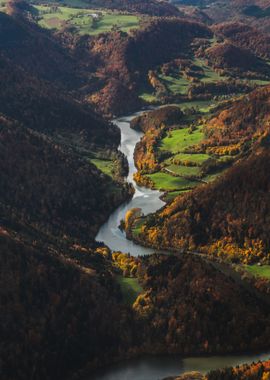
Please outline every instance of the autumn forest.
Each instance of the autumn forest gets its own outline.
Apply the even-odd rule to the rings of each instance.
[[[250,380],[270,380],[270,108],[270,2],[266,0],[18,0],[1,0],[0,5],[0,374],[1,380]]]

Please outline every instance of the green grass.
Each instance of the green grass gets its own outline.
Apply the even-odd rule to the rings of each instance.
[[[152,103],[158,101],[157,97],[154,94],[150,93],[144,92],[140,94],[139,97],[140,98],[144,101],[148,103]]]
[[[182,110],[194,108],[195,109],[199,112],[202,113],[208,113],[216,106],[218,102],[215,100],[190,100],[192,101],[187,101],[176,104],[174,105],[178,105]]]
[[[139,218],[141,219],[136,222],[134,227],[132,228],[132,232],[133,236],[138,236],[140,234],[142,225],[144,224],[144,220],[143,218]]]
[[[268,85],[270,82],[269,80],[253,79],[251,79],[250,78],[249,83],[260,86]]]
[[[166,169],[178,175],[183,176],[189,177],[190,176],[199,176],[200,172],[200,168],[195,166],[189,167],[190,166],[176,165],[173,164],[167,167],[166,168]]]
[[[184,161],[190,162],[197,165],[197,166],[201,166],[204,162],[210,158],[210,155],[201,153],[187,154],[189,153],[180,153],[165,161],[168,164],[173,163],[174,158],[175,159],[181,162],[186,162]]]
[[[171,93],[175,94],[179,94],[183,95],[187,94],[190,83],[188,80],[182,77],[176,77],[161,75],[160,73],[159,78],[165,85]]]
[[[90,9],[80,9],[68,7],[58,7],[55,12],[50,12],[50,7],[44,6],[36,6],[36,8],[39,12],[40,19],[38,24],[42,27],[52,29],[60,29],[64,27],[75,27],[78,33],[83,34],[96,35],[103,32],[108,32],[115,25],[123,31],[127,32],[130,30],[139,26],[139,19],[137,16],[133,15],[120,14],[116,13],[102,12],[103,16],[102,19],[94,23],[91,14],[98,12]]]
[[[270,265],[265,265],[261,266],[255,265],[249,265],[245,266],[245,268],[248,272],[255,276],[262,277],[269,279],[270,279]]]
[[[171,201],[178,196],[187,192],[191,190],[178,190],[176,191],[171,191],[165,194],[165,196],[163,198],[165,202],[169,202]]]
[[[105,174],[111,176],[113,176],[114,162],[110,160],[94,159],[90,159],[91,163],[92,163],[100,170]]]
[[[151,179],[153,181],[154,185],[155,188],[161,190],[181,190],[195,187],[197,184],[197,182],[181,177],[175,177],[169,174],[161,172],[157,172],[157,173],[147,175],[147,177]]]
[[[218,172],[220,173],[209,174],[204,177],[203,180],[208,183],[211,182],[215,181],[222,173],[223,172]]]
[[[222,76],[213,70],[211,67],[207,66],[204,60],[197,58],[193,61],[196,66],[198,66],[203,69],[204,73],[204,75],[199,79],[203,82],[206,83],[212,83],[228,79],[226,76]]]
[[[178,153],[182,152],[187,148],[191,146],[196,145],[201,142],[204,138],[204,134],[202,130],[203,126],[199,126],[196,130],[191,133],[189,128],[185,128],[171,131],[165,138],[161,140],[160,149],[163,151],[169,151],[175,154]]]
[[[127,304],[132,305],[135,301],[138,296],[143,290],[138,281],[136,278],[129,278],[121,276],[117,276],[116,279],[119,284],[124,298],[124,302]]]

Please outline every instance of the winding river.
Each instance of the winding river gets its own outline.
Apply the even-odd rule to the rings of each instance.
[[[135,146],[142,136],[142,133],[134,130],[129,127],[131,119],[139,114],[134,114],[134,115],[117,119],[115,123],[121,129],[121,143],[119,149],[127,156],[129,167],[129,174],[127,180],[133,184],[135,191],[133,198],[122,205],[112,213],[108,220],[100,229],[95,240],[105,243],[110,249],[132,254],[134,256],[149,254],[154,253],[153,249],[146,248],[135,244],[126,238],[125,233],[118,228],[121,220],[124,219],[127,210],[133,208],[141,208],[144,214],[148,214],[156,211],[164,205],[164,202],[160,200],[161,192],[138,186],[133,179],[133,175],[136,171],[133,156]]]
[[[270,352],[261,354],[232,355],[224,356],[183,358],[179,356],[164,355],[154,356],[144,356],[123,362],[110,366],[98,371],[91,376],[91,380],[160,380],[169,376],[175,376],[190,371],[197,371],[205,373],[213,369],[236,365],[261,360],[269,359]],[[125,215],[127,210],[136,207],[141,208],[144,214],[155,212],[165,204],[160,200],[161,192],[137,186],[133,179],[133,175],[136,171],[133,156],[135,146],[142,136],[141,132],[135,131],[130,128],[130,120],[138,114],[134,115],[117,119],[115,122],[121,130],[121,141],[120,150],[126,155],[129,165],[129,175],[127,180],[133,183],[135,189],[135,193],[132,199],[121,206],[113,212],[108,220],[100,229],[95,240],[105,243],[110,249],[129,253],[135,256],[150,254],[155,250],[136,245],[125,237],[125,233],[120,231],[118,227]]]

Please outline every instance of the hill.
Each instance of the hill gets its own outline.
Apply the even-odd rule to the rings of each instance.
[[[249,292],[243,283],[237,283],[231,278],[226,276],[212,264],[199,257],[185,254],[177,256],[173,255],[151,255],[142,259],[142,268],[145,268],[142,282],[145,292],[138,297],[134,304],[134,308],[145,326],[141,330],[142,339],[147,350],[152,353],[166,352],[188,354],[204,354],[221,353],[249,349],[256,349],[256,345],[268,347],[266,337],[270,332],[267,322],[269,315],[269,304],[265,303]],[[248,316],[243,321],[242,315]]]
[[[212,35],[209,29],[200,23],[194,22],[190,22],[184,19],[174,18],[157,18],[148,22],[140,29],[132,31],[132,33],[128,35],[122,32],[117,32],[101,35],[93,39],[88,40],[88,44],[84,38],[84,45],[90,52],[91,57],[95,59],[98,63],[96,74],[98,78],[97,84],[98,88],[88,99],[96,105],[96,107],[104,113],[121,114],[137,108],[140,103],[138,96],[144,86],[148,86],[148,71],[161,64],[190,53],[190,47],[193,40],[198,37],[209,37]],[[117,93],[117,103],[115,99]],[[81,55],[81,48],[79,51]]]
[[[64,148],[49,139],[10,121],[2,116],[1,121],[1,203],[1,216],[9,220],[12,216],[12,222],[25,223],[38,231],[55,237],[66,235],[66,238],[90,241],[94,238],[98,228],[106,219],[112,210],[122,202],[128,195],[128,191],[123,186],[112,181],[109,176],[105,176],[90,163],[83,159],[79,159],[70,152],[66,152]]]
[[[269,65],[255,55],[249,50],[234,45],[227,42],[223,42],[225,43],[216,44],[205,51],[205,55],[209,62],[212,67],[223,70],[231,75],[234,73],[238,75],[246,77],[251,76],[261,76],[262,78],[270,76],[270,69]]]
[[[64,87],[78,86],[81,80],[78,65],[78,63],[67,50],[63,48],[49,32],[40,28],[34,23],[26,19],[23,14],[23,10],[19,9],[14,16],[12,10],[10,15],[0,12],[0,44],[1,54],[9,59],[33,76],[53,82]]]
[[[112,276],[110,261],[92,248],[73,247],[68,244],[49,244],[48,238],[31,241],[26,241],[18,232],[14,233],[1,227],[0,232],[1,266],[0,271],[1,296],[0,311],[1,328],[0,333],[1,376],[2,380],[35,378],[42,379],[63,379],[70,378],[87,364],[89,370],[117,358],[124,349],[126,343],[129,329],[125,321],[124,310],[118,285]],[[123,329],[127,332],[126,339],[119,334],[119,329]],[[118,315],[124,315],[121,320]]]
[[[268,206],[269,200],[268,162],[270,157],[268,129],[269,121],[269,86],[251,94],[241,100],[215,118],[207,125],[206,133],[209,137],[209,141],[203,142],[206,146],[219,144],[221,149],[230,148],[231,144],[238,143],[241,154],[232,168],[227,170],[222,176],[211,184],[199,186],[192,191],[175,198],[173,202],[157,213],[146,218],[136,238],[143,244],[147,244],[158,247],[165,247],[179,249],[203,250],[204,252],[226,258],[247,262],[252,262],[260,260],[269,260],[268,218],[269,212]]]
[[[263,32],[262,32],[255,28],[246,24],[238,22],[226,22],[213,26],[213,30],[216,35],[227,39],[233,43],[241,48],[245,48],[250,50],[255,53],[259,56],[263,57],[268,58],[270,57],[269,49],[270,45],[270,36]]]

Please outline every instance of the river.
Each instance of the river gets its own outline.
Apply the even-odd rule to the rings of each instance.
[[[121,220],[124,219],[127,210],[133,208],[141,208],[144,214],[148,214],[156,211],[164,205],[164,202],[160,200],[161,192],[138,186],[133,179],[133,175],[136,171],[133,157],[135,145],[139,141],[143,134],[130,128],[130,120],[139,114],[134,114],[134,115],[117,119],[114,123],[121,129],[121,143],[119,149],[127,156],[129,167],[129,174],[127,180],[133,183],[135,190],[133,198],[116,209],[111,215],[108,220],[100,229],[95,240],[105,243],[110,249],[132,254],[134,256],[149,254],[154,253],[153,249],[146,248],[135,244],[126,238],[125,233],[118,228]]]
[[[204,373],[213,369],[236,365],[260,360],[269,359],[270,353],[261,354],[231,355],[226,356],[183,358],[174,355],[172,356],[165,355],[157,356],[143,356],[139,358],[130,360],[113,365],[96,372],[95,375],[91,376],[91,380],[160,380],[166,377],[181,374],[188,371],[198,371]],[[129,165],[129,174],[127,180],[133,183],[135,190],[133,198],[121,206],[113,212],[108,220],[100,229],[95,240],[105,243],[110,249],[132,254],[135,256],[154,253],[154,250],[137,245],[127,239],[124,232],[120,231],[118,227],[125,215],[127,210],[136,207],[141,208],[144,214],[155,212],[165,204],[160,200],[161,192],[137,186],[133,179],[133,175],[136,171],[133,154],[136,143],[139,141],[143,134],[130,128],[130,120],[138,114],[117,119],[115,122],[121,130],[121,144],[119,148],[127,157]]]

